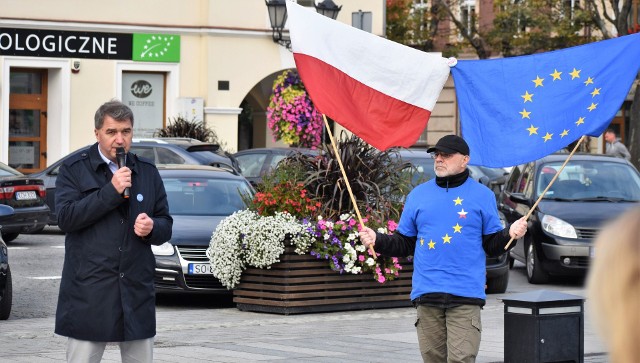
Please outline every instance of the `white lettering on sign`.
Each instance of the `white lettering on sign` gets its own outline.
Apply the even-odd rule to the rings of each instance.
[[[49,52],[54,52],[56,48],[55,47],[55,40],[53,35],[48,35],[43,38],[42,43],[43,49]]]
[[[71,39],[75,39],[78,37],[74,36],[70,36],[65,39],[65,50],[70,53],[75,53],[76,51],[74,48],[73,50],[69,48],[69,42]]]
[[[12,39],[10,35],[11,34],[3,33],[1,34],[0,35],[0,49],[3,50],[7,50],[11,48],[12,46]]]
[[[80,45],[79,53],[85,53],[87,54],[91,52],[87,49],[86,48],[86,44],[89,42],[90,38],[81,36],[80,39],[82,42],[81,47]]]
[[[116,46],[116,39],[114,38],[109,38],[107,39],[108,43],[108,54],[117,54],[117,51],[115,50]]]
[[[67,32],[57,32],[60,34],[44,34],[37,32],[30,33],[29,30],[15,29],[9,31],[6,29],[0,29],[0,51],[16,52],[17,51],[33,53],[38,56],[47,55],[42,53],[60,53],[83,54],[96,56],[102,54],[111,56],[118,55],[118,35],[110,36],[110,34],[100,33],[94,33],[97,35],[74,35]]]
[[[34,51],[40,48],[40,39],[34,34],[30,34],[26,39],[26,46],[30,51]]]

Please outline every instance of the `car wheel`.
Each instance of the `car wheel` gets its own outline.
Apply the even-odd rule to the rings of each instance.
[[[8,233],[6,234],[2,233],[2,238],[6,244],[16,239],[19,235],[19,233]]]
[[[487,280],[487,285],[486,292],[487,294],[502,293],[506,292],[509,280],[509,270],[505,274],[495,277],[491,279]]]
[[[0,291],[0,320],[7,320],[10,314],[12,305],[12,281],[10,269],[11,268],[7,267],[7,272],[6,285],[4,291]]]
[[[508,263],[509,269],[513,269],[515,261],[515,259],[511,257],[508,257]]]
[[[531,241],[528,245],[526,257],[526,268],[528,281],[533,284],[539,284],[544,283],[548,281],[548,274],[543,270],[539,259],[534,245]]]

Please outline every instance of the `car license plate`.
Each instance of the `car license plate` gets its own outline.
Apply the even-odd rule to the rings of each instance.
[[[16,194],[16,200],[35,200],[37,199],[36,192],[34,191],[17,191]]]
[[[188,266],[188,274],[190,275],[213,274],[213,267],[208,263],[190,263]]]

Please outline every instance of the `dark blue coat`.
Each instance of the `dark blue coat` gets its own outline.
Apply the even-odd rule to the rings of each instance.
[[[61,167],[56,183],[56,205],[59,226],[66,234],[64,263],[56,316],[55,333],[80,340],[113,342],[146,339],[156,335],[154,278],[155,260],[150,245],[160,245],[170,239],[173,221],[170,215],[165,190],[159,174],[152,162],[129,153],[127,157],[127,165],[132,171],[132,184],[129,202],[123,198],[110,182],[112,174],[99,154],[97,142],[88,151],[69,158]],[[134,234],[133,227],[137,215],[144,212],[154,220],[152,233],[144,239]]]

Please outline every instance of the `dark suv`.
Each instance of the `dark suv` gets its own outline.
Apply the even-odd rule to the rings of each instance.
[[[434,160],[430,154],[426,152],[426,149],[397,149],[398,153],[403,162],[410,162],[415,169],[411,170],[412,174],[412,183],[414,186],[420,183],[425,182],[435,177],[434,166]],[[486,257],[487,286],[486,293],[504,293],[507,289],[509,278],[509,274],[508,257],[506,253],[498,257]],[[499,195],[506,172],[503,168],[490,168],[474,166],[469,166],[470,176],[475,180],[485,185]],[[505,225],[505,217],[498,211],[502,223]]]
[[[198,140],[187,138],[157,138],[153,139],[133,139],[130,152],[154,161],[156,165],[165,164],[185,164],[214,166],[233,171],[235,173],[239,173],[237,162],[228,154],[222,151],[217,144],[204,143]],[[86,151],[90,146],[85,146],[62,158],[42,171],[31,174],[31,177],[43,179],[47,194],[46,202],[50,210],[48,221],[48,225],[57,225],[57,214],[55,208],[55,183],[60,167],[64,161],[72,155]]]
[[[510,257],[526,264],[527,277],[530,283],[545,283],[551,275],[584,275],[592,258],[598,254],[591,243],[603,224],[619,215],[633,206],[637,206],[640,199],[640,174],[628,161],[610,156],[589,154],[576,154],[569,160],[564,169],[560,172],[561,167],[569,154],[553,154],[533,162],[517,166],[513,168],[497,205],[509,222],[513,222],[528,213],[538,198],[556,175],[556,179],[539,203],[529,219],[529,227],[526,234],[510,253]]]

